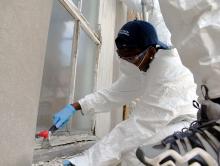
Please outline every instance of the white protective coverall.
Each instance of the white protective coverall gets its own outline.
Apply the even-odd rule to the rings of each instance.
[[[183,63],[185,65],[192,71],[193,75],[198,86],[197,93],[202,101],[203,98],[200,88],[200,84],[205,84],[209,90],[209,97],[213,99],[214,98],[220,98],[220,88],[219,84],[220,80],[220,17],[220,0],[153,0],[144,0],[147,4],[147,10],[155,12],[155,11],[159,2],[163,15],[164,19],[172,35],[172,42],[176,48],[177,48]],[[122,0],[131,8],[137,11],[141,12],[141,0]]]
[[[209,91],[209,98],[220,98],[220,85],[219,87],[220,80],[220,25],[220,0],[159,0],[160,6],[166,24],[172,35],[172,42],[177,49],[180,55],[183,64],[191,70],[193,74],[195,81],[198,85],[197,94],[201,96],[200,84],[204,84],[208,87]],[[126,1],[127,5],[140,12],[141,0],[122,0]],[[158,0],[145,0],[147,4],[147,9],[152,8]]]
[[[132,115],[128,119],[119,124],[107,135],[80,156],[72,158],[70,161],[77,166],[108,166],[115,165],[122,160],[122,166],[128,166],[141,165],[135,155],[135,151],[138,146],[146,142],[151,143],[156,142],[178,130],[188,126],[190,122],[194,120],[197,110],[194,109],[192,105],[192,100],[197,99],[196,92],[196,86],[194,83],[193,77],[187,68],[182,65],[176,49],[171,50],[159,50],[155,57],[154,61],[150,65],[148,72],[140,72],[136,66],[123,60],[120,60],[120,67],[122,74],[120,78],[108,89],[101,90],[92,94],[86,96],[78,102],[80,103],[83,113],[109,111],[132,101],[138,98],[137,103]],[[157,8],[151,16],[150,14],[150,22],[156,27],[160,41],[170,45],[170,34],[163,21],[158,2],[156,3]]]
[[[196,93],[196,87],[192,75],[189,70],[182,65],[176,50],[159,50],[155,57],[154,61],[150,65],[148,72],[141,72],[135,65],[123,60],[120,61],[120,67],[122,74],[120,78],[108,89],[101,90],[92,94],[86,96],[79,101],[83,112],[86,113],[91,111],[100,112],[116,108],[139,98],[133,113],[129,119],[117,125],[108,135],[103,138],[88,150],[84,152],[83,156],[76,157],[71,160],[76,166],[103,166],[116,165],[124,155],[129,152],[136,149],[140,145],[146,142],[147,140],[156,141],[172,133],[177,130],[187,126],[195,117],[196,111],[192,106],[192,100],[197,98]]]

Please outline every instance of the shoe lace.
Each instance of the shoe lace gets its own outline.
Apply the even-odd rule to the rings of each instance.
[[[197,132],[201,131],[199,129],[203,122],[201,119],[200,120],[196,120],[191,123],[189,127],[185,127],[180,131],[175,132],[171,135],[166,137],[166,138],[162,140],[162,144],[166,144],[171,143],[178,139],[184,139],[182,138],[187,137],[192,135],[196,132]],[[193,106],[198,109],[199,112],[200,110],[200,106],[198,102],[194,100],[193,101]]]
[[[205,108],[201,105],[200,107],[200,105],[197,101],[193,100],[193,106],[198,109],[198,113],[199,111],[204,117],[197,118],[199,119],[197,120],[192,122],[188,128],[184,127],[181,131],[174,132],[172,135],[168,136],[160,142],[165,145],[169,143],[171,143],[177,140],[178,139],[184,139],[182,138],[187,137],[192,135],[196,132],[201,132],[200,128],[210,124],[213,122],[209,121],[208,123],[207,119],[208,119],[206,114],[202,113],[204,114],[201,113]],[[209,100],[210,99],[208,93],[208,89],[206,85],[201,85],[201,88],[202,94],[205,100]]]
[[[166,138],[162,140],[162,144],[165,144],[163,145],[170,143],[171,143],[178,139],[184,139],[182,138],[187,137],[192,135],[196,132],[200,132],[201,121],[195,120],[197,121],[193,121],[188,128],[186,127],[182,128],[182,130],[180,131],[175,132],[171,135],[166,137]]]

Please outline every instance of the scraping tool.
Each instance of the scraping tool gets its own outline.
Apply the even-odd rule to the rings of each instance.
[[[43,138],[43,141],[41,147],[43,148],[47,148],[51,147],[49,140],[50,142],[50,136],[58,129],[54,124],[49,130],[45,130],[41,131],[35,135],[35,138]]]

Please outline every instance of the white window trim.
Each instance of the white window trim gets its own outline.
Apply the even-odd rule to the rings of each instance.
[[[99,31],[100,36],[93,30],[88,22],[74,3],[69,0],[59,0],[61,3],[74,19],[77,20],[81,27],[98,46],[99,49],[97,57],[97,63],[96,77],[95,79],[96,83],[94,89],[97,90],[111,86],[113,78],[113,67],[114,45],[115,22],[116,10],[116,1],[104,1],[100,0],[98,11],[99,10],[98,24],[101,26],[99,27],[100,33]],[[111,127],[111,113],[109,112],[107,113],[101,113],[96,115],[95,118],[96,125],[95,127],[96,135],[100,137],[104,136],[104,135],[110,131]],[[72,97],[74,92],[75,82],[75,68],[77,59],[76,54],[77,56],[77,44],[72,43],[75,50],[72,54],[73,58],[73,67],[72,82],[73,84],[71,88]],[[74,36],[74,42],[78,42],[78,37]],[[77,33],[77,29],[74,34]],[[103,123],[105,124],[103,127]]]
[[[86,19],[82,14],[79,9],[78,9],[74,3],[69,0],[59,0],[60,2],[66,9],[75,20],[79,20],[80,22],[80,24],[82,28],[90,37],[97,45],[100,45],[101,43],[101,41],[97,33],[92,29],[90,25]]]
[[[73,72],[71,74],[70,87],[71,85],[70,90],[69,103],[72,103],[74,100],[74,91],[76,83],[76,74],[77,60],[77,56],[78,46],[80,30],[80,24],[79,20],[76,20],[75,23],[73,36],[72,49],[72,54],[71,52],[72,59],[71,63],[72,69],[71,71]],[[69,124],[71,124],[70,122]]]
[[[71,56],[72,58],[72,62],[71,60],[72,66],[71,64],[72,68],[71,81],[70,86],[69,103],[72,103],[74,100],[75,96],[74,91],[75,91],[76,79],[76,74],[77,60],[77,56],[79,39],[80,29],[82,28],[85,32],[91,39],[95,44],[99,46],[98,48],[100,48],[101,42],[99,35],[93,30],[89,23],[86,19],[82,14],[81,11],[82,5],[82,1],[80,1],[79,5],[79,9],[72,1],[68,0],[59,0],[59,1],[61,4],[73,18],[75,22],[73,37],[72,50]],[[69,124],[68,122],[67,130],[69,130],[70,132],[71,128],[72,120],[70,120]],[[97,73],[97,69],[95,69],[95,79],[94,77],[95,84],[96,86]],[[99,50],[98,53],[97,58],[98,60],[99,54]]]

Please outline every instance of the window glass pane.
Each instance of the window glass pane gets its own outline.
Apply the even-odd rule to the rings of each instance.
[[[80,0],[69,0],[72,1],[78,8],[80,4]]]
[[[98,49],[97,45],[91,40],[85,32],[81,29],[80,31],[79,42],[77,63],[76,76],[76,81],[74,94],[75,96],[75,100],[77,100],[92,92],[93,92],[94,86],[95,72],[97,55],[98,55],[97,51]],[[83,116],[81,114],[77,114],[73,119],[72,128],[82,130],[90,130],[91,128],[92,123],[92,119],[91,115],[87,115]]]
[[[44,65],[43,77],[42,82],[40,99],[38,117],[37,126],[37,130],[48,129],[52,124],[52,117],[54,114],[56,112],[68,102],[70,91],[70,82],[72,69],[71,65],[71,57],[73,37],[74,27],[74,20],[58,1],[54,1],[51,18],[48,36],[47,47]]]
[[[92,27],[93,29],[97,30],[98,26],[97,28],[98,18],[99,2],[99,0],[82,0],[82,12],[83,14],[86,18]]]
[[[99,0],[81,0],[82,5],[82,7],[81,11],[83,15],[87,20],[90,24],[93,29],[96,30],[97,30],[98,15],[99,5]],[[79,2],[80,0],[69,0],[71,1],[78,7]]]

